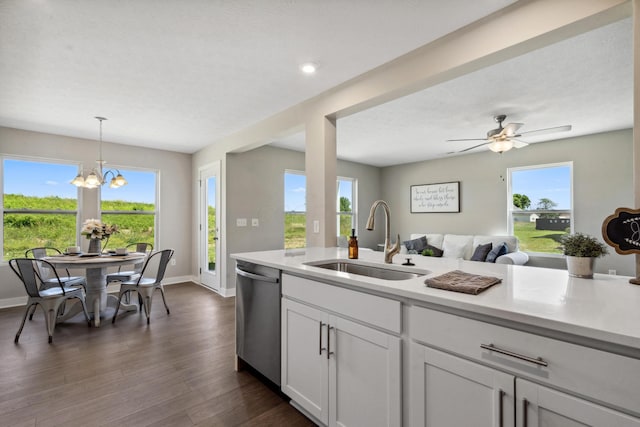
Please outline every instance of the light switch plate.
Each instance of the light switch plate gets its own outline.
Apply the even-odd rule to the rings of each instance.
[[[313,232],[315,233],[319,233],[320,231],[319,232],[320,225],[318,220],[314,220],[313,223]]]
[[[237,227],[246,227],[247,225],[247,219],[245,218],[237,218]]]
[[[258,227],[259,225],[259,219],[257,218],[252,218],[251,225],[254,227]]]

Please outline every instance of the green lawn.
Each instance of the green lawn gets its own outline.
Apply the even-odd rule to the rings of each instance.
[[[285,213],[285,249],[302,248],[306,247],[306,215],[303,213]]]
[[[76,245],[76,214],[5,213],[3,220],[4,228],[4,260],[24,256],[25,250],[30,248],[42,246],[51,246],[63,250],[67,247]],[[103,214],[102,221],[108,224],[114,224],[118,226],[119,232],[111,236],[108,242],[102,241],[103,245],[108,244],[107,249],[113,249],[137,242],[154,242],[154,215],[116,214]],[[19,209],[68,210],[72,211],[76,209],[77,203],[75,199],[66,199],[55,197],[33,197],[11,194],[4,194],[4,208],[9,209]],[[119,201],[109,201],[103,203],[103,209],[114,210],[145,211],[153,211],[153,204],[144,204]],[[81,245],[87,245],[85,236],[81,236]]]
[[[306,217],[304,213],[285,213],[285,249],[304,248],[306,245]],[[352,215],[340,215],[340,234],[343,236],[350,236],[351,234]]]
[[[535,223],[529,222],[514,222],[514,235],[518,237],[520,245],[520,250],[526,252],[538,252],[562,254],[562,250],[560,248],[560,238],[568,233],[567,232],[547,230],[535,230]]]

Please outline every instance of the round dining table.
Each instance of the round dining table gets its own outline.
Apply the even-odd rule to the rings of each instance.
[[[147,255],[143,253],[134,252],[123,255],[111,254],[86,254],[53,256],[42,258],[52,264],[57,269],[84,269],[86,273],[86,301],[87,309],[94,321],[94,326],[99,327],[101,314],[109,307],[115,308],[118,303],[118,298],[107,293],[106,277],[108,268],[124,265],[136,265],[144,262]],[[62,321],[72,317],[81,312],[82,308],[79,303],[68,310],[58,321]],[[121,304],[121,309],[128,311],[137,310],[137,306],[133,304]]]

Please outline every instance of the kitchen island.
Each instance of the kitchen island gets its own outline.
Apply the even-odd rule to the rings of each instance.
[[[305,250],[256,252],[237,254],[232,257],[282,270],[282,391],[292,398],[292,403],[316,421],[326,425],[465,425],[536,425],[553,422],[563,426],[570,421],[593,425],[640,425],[640,287],[629,284],[627,277],[598,275],[592,280],[569,277],[566,271],[522,266],[502,265],[412,255],[413,267],[400,266],[407,256],[395,255],[392,268],[427,274],[404,280],[389,280],[324,269],[307,263],[347,258],[346,250],[335,248],[309,248]],[[502,282],[475,296],[425,287],[424,280],[454,270],[501,278]],[[362,251],[358,264],[385,267],[382,253]],[[460,404],[459,396],[471,403]]]

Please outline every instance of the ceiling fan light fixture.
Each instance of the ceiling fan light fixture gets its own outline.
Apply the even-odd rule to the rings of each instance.
[[[514,144],[512,140],[507,139],[504,139],[500,140],[495,140],[488,145],[488,147],[491,151],[495,152],[500,153],[511,150],[514,146]]]

